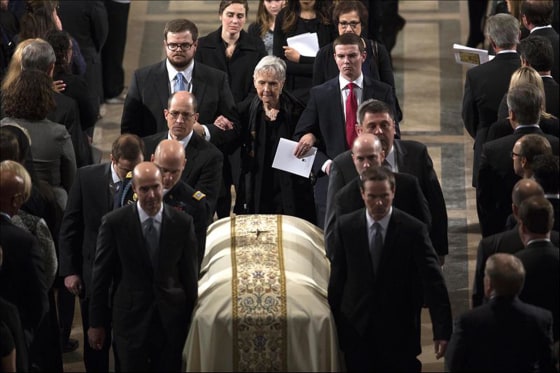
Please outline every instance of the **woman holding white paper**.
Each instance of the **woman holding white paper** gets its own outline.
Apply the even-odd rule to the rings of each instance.
[[[283,59],[287,65],[286,87],[306,104],[309,96],[309,90],[312,85],[313,66],[315,59],[316,52],[311,55],[303,55],[297,50],[289,46],[288,38],[309,33],[311,37],[316,37],[319,49],[330,43],[336,38],[336,31],[331,21],[332,0],[293,0],[277,15],[275,26],[273,48],[274,55]]]
[[[257,96],[253,100],[248,110],[241,113],[241,123],[246,124],[242,133],[242,156],[243,172],[238,190],[235,211],[237,213],[272,214],[280,214],[296,216],[315,223],[315,211],[312,188],[310,179],[298,176],[273,168],[272,164],[281,138],[292,139],[296,124],[304,108],[304,104],[284,89],[286,78],[286,63],[276,56],[265,56],[256,66],[253,76]]]

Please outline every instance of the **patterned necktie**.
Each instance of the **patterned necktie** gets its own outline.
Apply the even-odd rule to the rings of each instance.
[[[345,122],[346,126],[346,138],[347,144],[349,149],[351,149],[354,141],[357,136],[355,130],[355,126],[357,122],[357,116],[356,118],[357,110],[358,106],[356,97],[354,93],[354,83],[348,83],[347,87],[349,91],[346,101],[345,107],[346,111],[346,118]]]
[[[176,74],[175,78],[174,92],[182,91],[186,91],[187,89],[186,85],[185,84],[185,79],[182,73],[177,73],[177,76]]]
[[[149,218],[145,221],[144,232],[144,236],[148,248],[151,261],[154,263],[156,250],[158,249],[159,236],[154,224],[154,218]]]
[[[376,275],[378,267],[380,256],[383,245],[382,228],[380,224],[377,222],[372,225],[374,235],[372,237],[370,244],[370,251],[374,272]]]
[[[120,204],[122,193],[122,188],[123,182],[124,181],[120,180],[118,182],[114,183],[113,205],[113,209],[117,209],[117,208],[121,207],[121,202]]]

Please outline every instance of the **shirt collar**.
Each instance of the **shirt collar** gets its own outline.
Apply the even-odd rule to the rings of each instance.
[[[113,183],[114,184],[115,184],[120,181],[121,181],[120,177],[118,175],[115,170],[116,165],[115,164],[112,160],[111,162],[111,167],[110,165],[111,173],[111,179]]]
[[[385,158],[385,159],[391,166],[393,172],[398,172],[397,169],[398,169],[396,163],[396,157],[395,150],[394,146],[392,146]]]
[[[162,219],[163,203],[163,201],[159,210],[156,214],[155,216],[151,216],[146,213],[141,206],[139,202],[137,204],[138,209],[138,213],[140,220],[141,223],[144,223],[147,219],[152,218],[153,218],[156,223],[161,223]]]
[[[496,53],[496,55],[500,54],[509,53],[517,53],[517,50],[513,49],[508,49],[510,50],[502,50]]]
[[[341,90],[345,89],[348,84],[352,82],[353,83],[359,88],[362,89],[363,85],[363,74],[360,74],[360,75],[356,80],[352,81],[346,80],[340,73],[339,75],[339,82],[340,90]]]
[[[181,143],[185,149],[189,143],[193,135],[194,130],[191,130],[191,131],[187,136],[180,140],[175,140]],[[173,139],[168,131],[168,135],[167,139],[169,140],[173,140]]]
[[[183,70],[180,71],[176,70],[174,66],[170,63],[168,59],[166,59],[166,66],[168,74],[168,80],[171,84],[171,87],[173,87],[175,77],[176,77],[177,73],[181,72],[184,76],[187,83],[192,81],[192,76],[194,65],[194,58],[193,58],[189,65]]]
[[[368,229],[371,229],[372,225],[376,223],[379,223],[382,228],[384,232],[386,231],[392,214],[392,206],[391,206],[389,211],[386,216],[379,220],[380,221],[375,221],[372,216],[371,217],[366,207],[366,215],[367,225]]]
[[[551,240],[547,238],[539,238],[537,239],[529,240],[526,245],[527,246],[528,246],[533,243],[544,242],[551,242]]]
[[[547,25],[545,26],[538,26],[533,28],[530,32],[531,33],[532,33],[537,30],[551,28],[553,27],[551,25]]]

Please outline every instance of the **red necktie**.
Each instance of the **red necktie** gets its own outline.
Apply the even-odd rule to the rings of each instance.
[[[356,136],[355,126],[357,122],[357,101],[356,97],[354,93],[354,84],[350,82],[347,86],[349,93],[347,97],[345,106],[346,110],[346,121],[345,119],[346,127],[346,139],[349,149],[352,148],[353,143],[357,135]]]

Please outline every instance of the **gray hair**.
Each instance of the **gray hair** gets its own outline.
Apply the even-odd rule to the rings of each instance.
[[[507,105],[510,111],[514,112],[518,123],[522,125],[537,124],[539,120],[542,106],[543,106],[544,98],[543,92],[535,85],[526,83],[524,83],[517,86],[510,88],[507,94]]]
[[[358,109],[358,123],[361,125],[363,122],[366,113],[370,113],[375,114],[380,113],[385,114],[383,113],[388,113],[390,117],[394,120],[394,115],[392,111],[391,107],[384,102],[379,100],[373,99],[369,99],[361,103]]]
[[[273,73],[276,78],[280,81],[284,82],[286,78],[286,63],[281,59],[275,56],[265,56],[259,61],[254,70],[253,78],[256,78],[259,73],[266,72]]]
[[[23,70],[36,69],[47,73],[51,67],[55,63],[56,59],[55,53],[51,45],[47,42],[41,39],[32,42],[23,49],[21,64]]]
[[[495,43],[497,47],[505,49],[514,49],[519,42],[520,24],[518,20],[510,14],[501,13],[489,17],[486,23],[486,35]]]
[[[501,296],[514,296],[520,293],[524,284],[525,276],[525,270],[521,261],[513,255],[505,253],[496,253],[489,257],[486,262],[485,271],[485,276],[488,277],[496,295]]]

